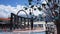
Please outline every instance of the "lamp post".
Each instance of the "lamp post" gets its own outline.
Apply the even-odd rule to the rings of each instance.
[[[31,12],[29,13],[31,16],[31,30],[33,30],[33,17]]]
[[[46,31],[45,30],[46,34],[48,34],[48,30],[47,30],[47,19],[46,19],[47,17],[46,17],[46,13],[44,14],[45,28],[46,28]],[[44,10],[44,12],[47,12],[45,11],[46,10],[46,7],[45,6],[47,5],[43,3],[42,6],[44,8],[43,10]],[[45,10],[44,10],[45,9]]]

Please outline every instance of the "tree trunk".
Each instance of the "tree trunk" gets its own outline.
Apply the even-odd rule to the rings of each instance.
[[[58,20],[57,20],[53,23],[55,23],[57,30],[57,34],[60,34],[60,21]]]

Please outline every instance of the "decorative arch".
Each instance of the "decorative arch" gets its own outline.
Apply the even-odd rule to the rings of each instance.
[[[17,13],[17,15],[22,11],[26,14],[26,15],[28,19],[28,13],[27,15],[26,11],[22,10],[19,10]]]

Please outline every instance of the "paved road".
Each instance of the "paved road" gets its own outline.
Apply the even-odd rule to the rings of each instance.
[[[45,32],[33,32],[35,33],[31,32],[0,32],[0,34],[45,34]]]

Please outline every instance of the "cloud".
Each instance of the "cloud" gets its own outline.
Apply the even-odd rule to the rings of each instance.
[[[46,0],[41,0],[41,4],[47,4],[48,1]]]
[[[2,12],[0,12],[0,17],[3,18],[7,18],[8,16],[6,13]]]
[[[2,17],[6,18],[10,16],[10,13],[12,13],[16,14],[19,10],[24,9],[22,7],[24,6],[18,5],[15,7],[9,6],[11,5],[6,6],[4,5],[0,5],[0,17]]]
[[[11,5],[6,6],[4,5],[0,5],[0,19],[1,17],[6,18],[10,17],[11,12],[12,13],[17,14],[18,11],[25,8],[22,8],[25,6],[18,5],[15,7],[9,6]],[[33,13],[36,17],[37,16],[42,13],[37,9],[37,10],[34,11],[33,9]],[[27,11],[26,9],[26,12],[29,16],[30,11],[28,10],[30,9],[29,7]],[[26,15],[24,12],[20,12],[19,15]]]

